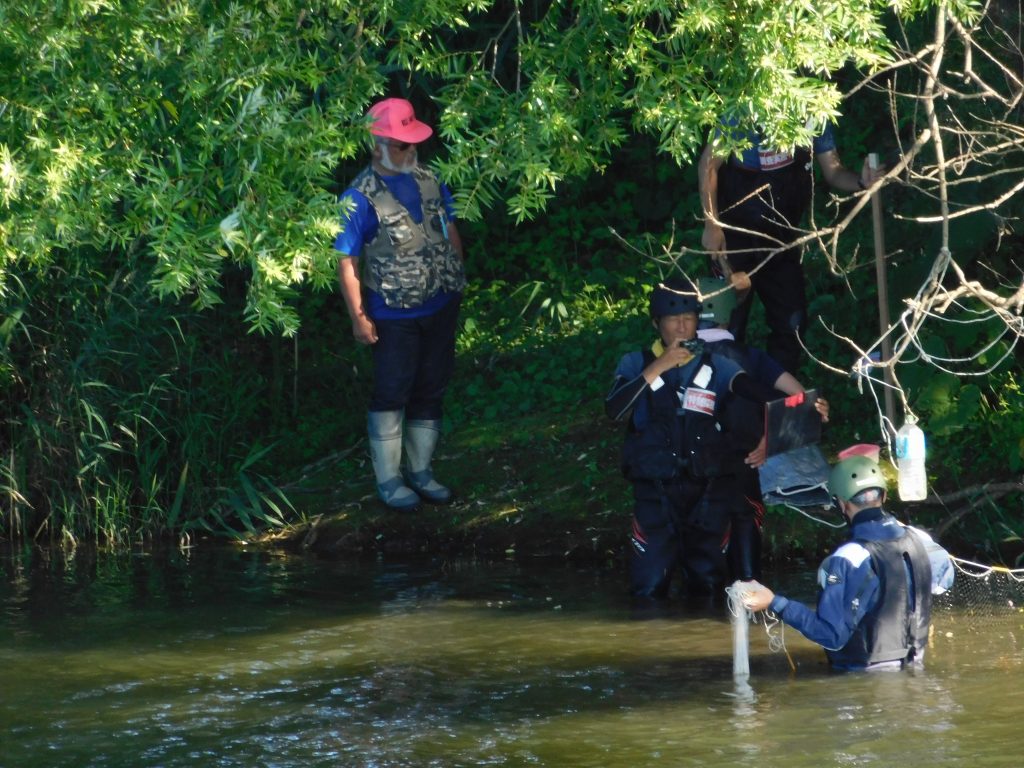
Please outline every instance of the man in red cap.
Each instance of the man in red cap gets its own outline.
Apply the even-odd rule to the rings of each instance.
[[[378,494],[384,503],[395,510],[414,511],[422,501],[447,504],[453,496],[450,490],[435,480],[430,463],[440,434],[443,396],[453,370],[456,326],[465,281],[462,244],[455,221],[452,195],[430,170],[417,164],[417,145],[433,135],[430,127],[416,118],[412,104],[404,99],[388,98],[374,104],[368,114],[374,143],[370,165],[355,178],[342,196],[342,227],[334,246],[342,254],[338,267],[339,279],[357,343],[372,345],[374,380],[368,416],[368,433]],[[403,444],[407,459],[405,471],[400,470]]]

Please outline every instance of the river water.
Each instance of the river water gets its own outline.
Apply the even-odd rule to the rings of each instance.
[[[984,606],[977,597],[937,609],[926,670],[849,675],[830,674],[820,651],[791,630],[782,633],[785,650],[771,651],[764,626],[750,626],[750,680],[732,679],[732,632],[724,607],[674,604],[658,613],[637,614],[624,597],[624,573],[567,566],[425,562],[325,562],[304,557],[234,549],[200,548],[189,553],[54,556],[36,552],[6,553],[0,585],[0,766],[8,768],[372,766],[748,766],[757,768],[1024,766],[1024,646],[1024,616],[1002,593]],[[792,596],[813,599],[813,585],[806,574],[772,583]]]

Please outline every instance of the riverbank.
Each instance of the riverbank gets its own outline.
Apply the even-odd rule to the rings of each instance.
[[[301,521],[260,538],[261,543],[333,558],[370,555],[431,554],[488,559],[524,559],[555,558],[596,565],[624,563],[632,503],[630,488],[618,470],[623,425],[608,421],[597,405],[584,403],[572,414],[554,417],[550,414],[518,420],[513,428],[484,427],[461,429],[445,437],[434,461],[436,475],[456,490],[457,498],[450,506],[424,506],[416,513],[395,513],[376,500],[365,441],[360,441],[308,469],[285,487]],[[841,533],[785,508],[770,508],[765,531],[765,561],[788,565],[815,562],[834,546]]]

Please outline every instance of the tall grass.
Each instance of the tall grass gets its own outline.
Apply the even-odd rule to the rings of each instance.
[[[6,281],[8,292],[0,298],[0,314],[10,320],[0,327],[0,388],[3,430],[0,434],[0,537],[60,543],[83,541],[117,545],[202,530],[235,536],[258,525],[280,525],[290,508],[255,466],[266,451],[258,448],[264,421],[261,377],[244,355],[232,354],[231,337],[246,335],[213,312],[201,315],[188,306],[155,301],[143,271],[122,267],[111,270],[98,257],[77,259],[75,269],[36,274],[28,272]]]

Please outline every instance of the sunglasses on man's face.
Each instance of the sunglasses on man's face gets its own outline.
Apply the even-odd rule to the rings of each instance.
[[[414,145],[413,144],[406,142],[389,141],[383,143],[389,148],[404,152]]]

